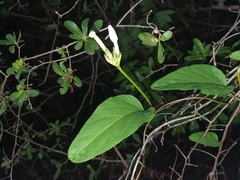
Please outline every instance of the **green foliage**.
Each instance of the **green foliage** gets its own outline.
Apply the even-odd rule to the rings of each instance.
[[[15,49],[16,45],[18,47],[20,43],[24,42],[24,40],[21,40],[21,33],[19,30],[19,34],[17,38],[15,31],[14,33],[13,31],[13,34],[8,33],[5,37],[6,37],[6,40],[0,40],[0,45],[5,45],[9,46],[9,52],[13,54],[15,53]]]
[[[91,165],[87,165],[87,168],[90,172],[88,180],[93,180],[97,179],[97,178],[100,173],[100,171],[98,170],[94,170],[92,166]]]
[[[78,41],[74,48],[76,49],[74,50],[80,50],[82,47],[84,42],[84,50],[87,54],[92,55],[94,54],[95,50],[98,50],[99,48],[96,42],[92,39],[88,37],[88,25],[89,19],[87,18],[88,19],[84,19],[81,24],[82,32],[75,23],[69,20],[68,20],[64,22],[64,26],[70,31],[73,33],[68,36],[72,39]],[[99,31],[101,29],[102,25],[102,20],[98,20],[94,22],[92,29]]]
[[[8,68],[6,72],[8,75],[15,74],[15,78],[18,79],[19,79],[21,74],[24,73],[26,73],[28,71],[26,67],[25,68],[24,59],[20,58],[21,59],[17,60],[13,63],[12,62],[12,67]]]
[[[193,65],[188,67],[184,67],[173,72],[158,80],[151,85],[152,90],[193,90],[198,89],[199,91],[200,89],[203,94],[212,95],[216,95],[220,94],[222,95],[227,94],[234,89],[234,86],[227,86],[227,81],[225,76],[220,70],[213,66],[207,65]]]
[[[64,65],[64,61],[63,61],[59,63],[59,66],[55,61],[52,65],[54,72],[60,76],[57,81],[61,86],[60,90],[59,90],[62,95],[66,93],[70,88],[73,88],[72,85],[73,82],[75,86],[80,87],[82,86],[82,82],[77,76],[73,76],[73,72],[74,72],[72,69],[68,68]]]
[[[189,141],[209,147],[218,148],[218,154],[214,156],[215,164],[222,164],[223,159],[217,160],[226,150],[230,153],[229,142],[220,147],[221,142],[226,143],[226,138],[223,133],[227,134],[230,126],[239,124],[239,97],[240,69],[237,64],[240,59],[239,40],[235,42],[230,41],[233,31],[228,33],[224,38],[214,37],[219,32],[227,29],[217,29],[219,20],[214,13],[206,17],[203,7],[194,2],[167,1],[169,2],[146,0],[137,1],[130,7],[139,6],[127,11],[124,0],[113,0],[93,7],[87,0],[82,2],[78,1],[66,12],[62,14],[57,10],[62,4],[61,0],[47,0],[39,3],[23,5],[19,0],[13,7],[10,1],[0,1],[3,6],[0,17],[3,23],[0,28],[5,30],[12,28],[2,17],[6,19],[11,16],[26,18],[28,25],[23,31],[13,17],[14,27],[21,30],[18,35],[14,32],[6,34],[5,39],[0,40],[0,45],[8,46],[8,50],[1,50],[0,55],[0,113],[1,117],[0,126],[0,140],[10,137],[16,139],[12,144],[13,150],[6,153],[1,148],[2,158],[1,166],[11,178],[14,165],[27,162],[35,164],[39,159],[46,164],[50,163],[55,167],[51,173],[51,179],[59,179],[68,173],[75,176],[73,172],[64,170],[69,167],[67,163],[82,163],[104,153],[114,147],[120,151],[112,156],[111,151],[100,157],[102,161],[75,166],[84,177],[75,177],[71,179],[100,179],[103,161],[114,160],[116,154],[120,157],[122,162],[126,161],[134,179],[134,171],[148,167],[148,162],[145,158],[155,158],[151,146],[156,145],[156,151],[162,153],[162,147],[157,142],[164,143],[164,138],[168,139],[181,151],[180,147],[184,147],[185,163],[192,163],[191,157],[196,149],[189,148]],[[110,20],[119,34],[114,40],[108,35],[114,46],[108,49],[108,42],[103,53],[95,54],[99,49],[99,43],[89,34],[93,30],[101,39],[106,36],[103,21],[110,24]],[[107,99],[99,105],[81,129],[78,124],[82,123],[87,112],[82,112],[84,105],[89,103],[95,107],[95,98],[97,94],[100,99]],[[110,85],[113,80],[116,96],[106,98],[100,94],[99,85],[104,88],[104,94],[112,91]],[[113,67],[105,67],[104,58],[118,69],[119,73],[114,77]],[[80,128],[80,131],[72,142],[67,153],[65,152],[72,134]],[[216,8],[216,4],[223,6],[226,0],[214,0],[208,8]],[[22,31],[26,46],[29,54],[22,50]],[[41,54],[35,54],[38,49],[45,50],[50,43],[51,49]],[[219,42],[208,44],[203,41],[220,38]],[[174,169],[171,172],[179,172],[179,176],[184,177],[184,170]],[[39,11],[38,6],[40,6],[41,16],[29,15],[33,12]],[[68,14],[67,19],[62,27],[61,18]],[[73,88],[82,86],[84,80],[84,87],[73,93]],[[50,12],[55,12],[59,19],[55,21]],[[69,36],[65,36],[64,28],[70,31]],[[77,77],[73,65],[80,70]],[[56,76],[60,89],[56,88],[55,81]],[[178,140],[183,139],[179,147],[176,139],[178,135]],[[68,44],[60,44],[69,40],[73,41]],[[119,43],[120,53],[116,54]],[[160,142],[154,140],[161,136]],[[126,12],[122,18],[118,16]],[[225,22],[233,20],[229,17]],[[81,22],[76,24],[73,19]],[[42,28],[36,28],[40,23]],[[61,59],[55,59],[56,54]],[[176,161],[176,167],[181,168]],[[81,17],[90,17],[85,20]],[[110,41],[107,37],[104,42]],[[9,59],[14,56],[18,58]],[[191,149],[188,154],[187,149]]]
[[[206,61],[206,57],[208,57],[210,55],[211,51],[211,44],[202,43],[199,39],[195,38],[194,37],[193,42],[194,44],[193,49],[192,51],[188,51],[188,55],[189,54],[185,59],[187,61],[199,60]]]
[[[195,133],[190,135],[189,138],[190,140],[194,142],[198,142],[199,140],[199,144],[201,144],[205,146],[212,147],[219,147],[221,143],[218,140],[218,135],[216,133],[212,132],[207,132],[203,137],[204,132],[197,132]]]
[[[157,46],[158,46],[157,53],[157,59],[160,64],[162,64],[164,62],[165,58],[165,51],[161,43],[161,41],[164,42],[168,40],[172,37],[172,32],[170,31],[166,31],[161,35],[159,31],[159,37],[157,38],[153,35],[147,32],[141,33],[138,36],[138,38],[142,41],[142,45],[143,44],[150,47]]]
[[[57,169],[55,173],[53,178],[54,180],[58,179],[59,175],[60,175],[61,169],[62,164],[58,161],[55,159],[50,159],[50,161],[54,166],[55,164],[56,169]]]
[[[99,105],[92,115],[87,121],[74,140],[70,146],[68,152],[68,156],[71,161],[75,163],[79,163],[84,162],[91,159],[100,154],[110,149],[126,138],[132,134],[144,123],[148,122],[153,119],[154,115],[154,108],[149,108],[148,110],[144,110],[141,104],[137,99],[130,95],[120,95],[118,96],[109,98]]]
[[[12,93],[9,97],[9,100],[13,102],[14,105],[20,107],[22,106],[24,101],[25,101],[29,98],[31,97],[35,97],[39,95],[39,92],[37,90],[31,89],[26,89],[25,83],[26,81],[26,79],[22,79],[16,87],[16,89],[17,91]]]
[[[240,50],[236,51],[235,51],[230,54],[230,58],[234,60],[238,60],[239,62],[240,58]]]

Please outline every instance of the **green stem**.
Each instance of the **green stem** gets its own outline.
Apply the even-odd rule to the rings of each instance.
[[[152,105],[150,101],[146,95],[136,83],[130,78],[120,66],[118,66],[117,69],[131,82],[134,86],[141,94],[146,100],[151,107]]]

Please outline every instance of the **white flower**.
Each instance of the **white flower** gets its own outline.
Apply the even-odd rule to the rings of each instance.
[[[96,34],[94,31],[92,31],[89,33],[89,37],[93,38],[98,44],[104,52],[105,53],[104,56],[107,62],[111,64],[116,67],[120,67],[121,55],[118,44],[118,39],[117,35],[115,31],[111,25],[109,25],[108,28],[110,40],[112,41],[114,45],[112,54],[107,47],[106,49],[106,47],[102,41]]]
[[[92,31],[89,33],[89,37],[93,38],[98,44],[103,51],[105,52],[107,48],[106,47],[102,41],[96,34],[94,31]]]
[[[116,33],[116,32],[111,25],[108,25],[108,29],[110,40],[113,42],[114,46],[115,52],[118,56],[120,53],[118,43],[118,37]]]

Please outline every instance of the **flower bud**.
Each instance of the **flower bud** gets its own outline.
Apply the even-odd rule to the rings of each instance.
[[[113,42],[116,54],[120,54],[118,43],[118,38],[116,32],[111,25],[108,25],[108,29],[110,40]]]

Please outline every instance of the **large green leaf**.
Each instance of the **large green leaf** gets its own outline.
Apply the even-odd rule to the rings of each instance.
[[[199,144],[201,144],[205,146],[212,147],[219,147],[221,143],[218,140],[218,135],[213,132],[207,132],[205,136],[203,137],[201,136],[205,133],[203,132],[196,132],[198,133],[194,133],[189,136],[189,139],[194,142],[198,142],[199,141]],[[203,138],[200,141],[199,140],[201,138]]]
[[[232,86],[225,86],[227,85],[227,81],[225,75],[218,69],[214,66],[201,64],[202,65],[195,65],[184,67],[173,72],[169,74],[158,80],[151,85],[152,90],[196,90],[194,89],[201,90],[202,94],[212,95],[227,94],[235,88]]]
[[[110,149],[116,145],[124,139],[132,134],[144,123],[148,122],[154,118],[154,113],[155,109],[152,107],[145,111],[140,103],[136,98],[131,95],[118,95],[120,96],[111,97],[109,98],[99,105],[92,115],[87,121],[74,140],[70,146],[68,152],[68,157],[71,161],[75,163],[79,163],[87,161],[104,152]]]

